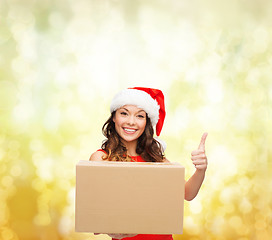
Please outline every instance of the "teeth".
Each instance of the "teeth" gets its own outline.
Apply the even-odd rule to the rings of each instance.
[[[125,131],[130,132],[135,132],[137,130],[124,128]]]

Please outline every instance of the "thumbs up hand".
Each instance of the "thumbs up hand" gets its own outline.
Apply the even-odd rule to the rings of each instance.
[[[203,170],[205,171],[207,167],[207,158],[205,152],[205,143],[208,133],[204,133],[202,136],[199,146],[197,150],[192,151],[191,155],[191,159],[197,170]]]

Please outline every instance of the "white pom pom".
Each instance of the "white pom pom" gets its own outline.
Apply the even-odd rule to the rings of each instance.
[[[157,137],[155,137],[155,141],[156,139],[160,144],[162,153],[164,153],[165,152],[166,148],[167,147],[166,142],[161,139]]]

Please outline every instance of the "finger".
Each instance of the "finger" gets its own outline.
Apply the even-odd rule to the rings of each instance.
[[[205,164],[201,165],[195,165],[195,168],[200,170],[207,169],[207,165]]]
[[[192,160],[192,163],[195,165],[202,164],[206,164],[207,162],[207,160],[205,159],[201,159],[203,160]]]
[[[193,160],[199,160],[197,159],[202,160],[207,158],[205,154],[197,154],[199,155],[193,155],[191,158],[191,160],[195,161]]]
[[[195,160],[197,161],[192,161],[192,162],[195,166],[206,165],[208,164],[206,160]]]
[[[200,150],[195,150],[191,152],[191,155],[194,156],[200,155],[204,153],[206,151]]]
[[[122,234],[111,233],[107,233],[108,236],[112,238],[119,239],[120,239],[121,235]]]
[[[201,139],[198,149],[199,150],[205,151],[205,143],[208,133],[206,132],[202,135]]]
[[[202,160],[194,160],[191,162],[195,165],[207,164],[206,163],[208,162],[204,159]]]

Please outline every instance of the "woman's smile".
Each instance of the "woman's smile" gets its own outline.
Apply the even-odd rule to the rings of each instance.
[[[138,129],[128,128],[126,127],[122,129],[128,134],[134,134],[137,130]]]

